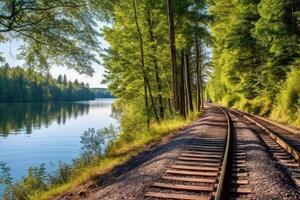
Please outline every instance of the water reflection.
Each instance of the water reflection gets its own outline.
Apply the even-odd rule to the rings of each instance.
[[[63,103],[40,103],[8,104],[0,104],[0,131],[2,138],[0,134],[0,160],[6,163],[11,169],[11,174],[14,180],[18,180],[27,173],[27,169],[32,166],[38,166],[42,163],[46,164],[47,170],[51,171],[56,169],[56,165],[59,161],[72,164],[72,160],[78,157],[81,152],[81,135],[92,126],[95,130],[99,130],[112,124],[118,127],[116,119],[112,118],[112,104],[115,99],[97,99],[93,101],[67,102]]]
[[[78,116],[87,115],[89,112],[90,106],[100,107],[105,105],[98,105],[101,104],[106,104],[102,102],[95,102],[95,104],[91,104],[86,102],[77,102],[75,103],[67,102],[64,103],[24,103],[4,104],[0,104],[0,135],[5,136],[12,133],[16,134],[19,133],[24,133],[31,134],[33,128],[40,128],[43,126],[47,127],[54,122],[58,124],[66,124],[67,119],[74,118],[76,119]]]

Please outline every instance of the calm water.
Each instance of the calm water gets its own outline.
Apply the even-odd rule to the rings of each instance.
[[[11,169],[12,176],[16,181],[26,174],[27,170],[30,166],[37,166],[44,162],[50,171],[55,168],[58,162],[61,161],[69,163],[79,155],[81,146],[80,141],[80,137],[84,132],[90,128],[97,130],[112,124],[116,125],[117,121],[111,117],[112,111],[111,106],[114,100],[112,99],[97,99],[93,101],[86,101],[62,103],[31,103],[9,104],[0,104],[0,161],[6,162]]]

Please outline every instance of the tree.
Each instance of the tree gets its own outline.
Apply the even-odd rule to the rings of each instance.
[[[190,63],[188,54],[185,54],[184,57],[185,74],[186,87],[187,99],[189,109],[193,112],[194,111],[193,106],[192,90],[191,86],[191,82],[190,77],[191,77],[190,68]]]
[[[210,84],[212,93],[211,96],[215,101],[217,98],[226,99],[226,105],[231,106],[237,102],[242,101],[247,105],[247,102],[252,100],[259,96],[260,83],[258,82],[259,75],[257,70],[261,64],[260,51],[262,51],[256,40],[252,35],[252,31],[255,27],[254,24],[259,18],[257,9],[258,1],[236,2],[225,0],[215,2],[211,7],[211,11],[215,16],[216,19],[212,25],[212,29],[214,37],[216,40],[212,61],[215,68],[211,84]],[[248,82],[250,84],[244,84]],[[221,85],[225,87],[220,87]]]
[[[74,83],[75,87],[79,87],[79,83],[77,79],[75,79]]]
[[[114,5],[112,11],[113,12],[111,25],[103,28],[104,39],[109,43],[109,48],[104,51],[102,55],[103,59],[103,65],[106,69],[105,79],[103,83],[107,84],[110,90],[114,96],[118,97],[118,105],[125,111],[121,121],[122,127],[135,126],[132,124],[142,123],[146,128],[151,120],[158,122],[164,119],[169,119],[179,114],[184,116],[193,110],[193,95],[195,93],[195,84],[193,80],[190,76],[194,76],[194,59],[187,59],[190,61],[185,63],[185,57],[192,57],[194,54],[194,39],[196,34],[202,37],[207,30],[206,23],[207,16],[204,3],[197,1],[174,1],[173,7],[174,37],[174,45],[179,50],[174,53],[185,51],[187,55],[183,56],[182,68],[176,63],[175,68],[176,72],[174,75],[171,67],[167,68],[172,62],[172,55],[170,52],[170,33],[167,1],[163,0],[159,1],[147,0],[136,1],[130,0],[126,0]],[[175,109],[174,92],[172,88],[176,88],[179,105]],[[173,87],[173,78],[182,81],[183,79],[183,84],[177,83],[177,87]],[[135,117],[129,115],[134,111]],[[188,108],[184,108],[187,106],[185,102],[189,102]],[[181,57],[179,55],[175,55],[176,59]],[[179,88],[183,88],[183,91],[179,92]],[[179,101],[183,97],[184,101]]]
[[[243,1],[215,0],[210,2],[209,9],[214,16],[214,21],[211,25],[212,33],[214,37],[214,44],[212,61],[213,71],[209,84],[209,95],[214,101],[223,103],[228,106],[233,106],[256,114],[269,115],[274,119],[299,125],[299,116],[300,111],[298,105],[300,92],[296,82],[296,78],[299,73],[299,51],[300,35],[299,22],[300,2],[291,0],[286,1],[274,0],[265,0],[259,1],[251,0]]]
[[[93,63],[99,63],[96,52],[98,52],[100,48],[98,39],[99,35],[96,25],[97,21],[103,20],[105,14],[98,8],[109,5],[107,1],[90,1],[86,0],[70,1],[57,0],[53,1],[35,1],[13,0],[6,0],[1,2],[0,7],[0,42],[5,42],[11,39],[21,40],[23,43],[20,55],[26,62],[30,66],[48,70],[51,64],[61,65],[65,65],[76,70],[80,73],[84,73],[91,75],[95,70],[91,67]]]
[[[140,48],[141,64],[141,70],[143,75],[144,85],[144,92],[145,104],[147,116],[147,124],[148,128],[150,124],[150,119],[148,107],[148,96],[147,91],[149,91],[149,95],[151,100],[152,107],[155,117],[156,121],[159,122],[159,120],[154,103],[152,94],[151,89],[151,87],[149,83],[148,73],[148,69],[145,65],[144,56],[144,43],[143,38],[138,21],[138,19],[136,7],[136,2],[137,1],[133,0],[133,5],[135,21],[137,31],[140,44]]]
[[[68,84],[67,76],[65,74],[63,77],[63,82],[64,86],[67,86]]]
[[[184,50],[182,50],[181,53],[181,63],[179,73],[179,91],[179,104],[180,114],[185,117],[186,117],[186,100],[185,95],[186,97],[185,82],[184,71],[185,65]]]
[[[173,100],[175,111],[178,111],[179,107],[179,103],[178,86],[177,73],[176,54],[175,35],[174,24],[173,5],[173,3],[172,5],[173,0],[167,0],[168,15],[169,25],[169,33],[170,53],[171,61],[172,79],[172,84]]]
[[[161,79],[159,73],[159,69],[157,55],[157,45],[155,45],[155,37],[153,27],[154,29],[154,23],[153,16],[152,11],[153,13],[152,7],[156,5],[151,5],[154,4],[150,1],[151,2],[147,2],[147,8],[146,6],[147,12],[147,16],[148,28],[149,38],[152,48],[151,58],[154,66],[154,70],[157,93],[157,102],[159,115],[161,119],[164,119],[164,109],[162,93],[162,86]]]
[[[62,75],[59,75],[57,79],[57,80],[59,84],[63,84],[63,79]]]

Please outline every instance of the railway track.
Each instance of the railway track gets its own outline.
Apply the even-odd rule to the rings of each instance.
[[[194,200],[207,200],[214,199],[218,200],[223,199],[235,199],[249,194],[252,191],[246,187],[248,183],[247,177],[248,175],[245,168],[246,157],[245,150],[242,143],[240,143],[234,135],[234,130],[230,116],[223,108],[218,107],[220,113],[223,113],[226,119],[225,125],[227,129],[226,134],[210,133],[203,135],[187,146],[171,167],[167,169],[164,173],[148,190],[145,194],[145,199],[171,199]]]
[[[255,116],[250,114],[245,113],[237,110],[232,111],[240,116],[254,124],[261,130],[257,133],[260,139],[263,143],[268,149],[271,155],[276,162],[283,167],[290,177],[299,188],[300,186],[300,135],[299,135],[289,128],[285,129],[282,125],[279,125]]]

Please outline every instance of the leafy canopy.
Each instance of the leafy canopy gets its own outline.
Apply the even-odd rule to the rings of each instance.
[[[25,60],[28,65],[33,67],[37,67],[41,69],[48,70],[51,65],[64,65],[75,70],[80,73],[91,75],[94,71],[91,65],[95,63],[99,64],[99,59],[97,53],[100,49],[98,22],[102,20],[108,19],[109,13],[107,8],[115,1],[66,0],[41,0],[37,1],[21,0],[2,0],[0,3],[0,43],[4,43],[10,40],[16,39],[21,42],[20,52],[19,57]],[[2,56],[0,61],[5,59]]]

